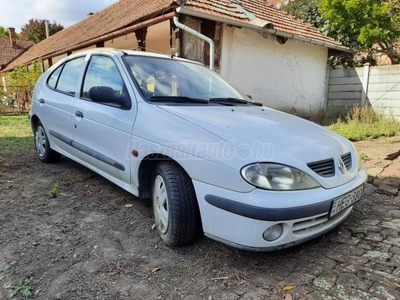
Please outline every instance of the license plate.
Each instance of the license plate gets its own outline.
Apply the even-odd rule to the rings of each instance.
[[[363,192],[364,186],[365,185],[361,185],[361,186],[352,191],[333,200],[332,203],[330,211],[329,218],[333,217],[333,216],[352,205],[356,202],[360,200]]]

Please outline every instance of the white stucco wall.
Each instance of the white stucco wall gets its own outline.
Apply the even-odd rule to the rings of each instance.
[[[325,88],[326,66],[328,52],[327,48],[292,40],[288,40],[283,46],[277,42],[275,36],[271,35],[266,39],[255,31],[243,28],[225,27],[223,34],[222,53],[220,74],[245,94],[250,94],[255,101],[261,102],[269,107],[306,116],[316,115],[324,107],[325,99],[324,92]]]

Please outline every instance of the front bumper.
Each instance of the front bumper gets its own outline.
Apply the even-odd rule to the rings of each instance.
[[[271,251],[294,246],[328,232],[345,220],[352,210],[352,204],[329,219],[328,215],[333,199],[350,192],[365,184],[367,175],[363,166],[355,179],[343,185],[330,189],[321,188],[302,191],[268,191],[256,189],[248,193],[241,193],[217,187],[206,183],[193,180],[200,209],[204,234],[213,239],[237,248],[255,251]],[[275,224],[282,224],[283,232],[279,238],[270,242],[263,238],[264,231]]]

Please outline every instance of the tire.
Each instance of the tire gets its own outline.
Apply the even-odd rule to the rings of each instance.
[[[168,162],[160,162],[155,169],[153,184],[153,192],[152,197],[155,222],[158,233],[165,244],[172,247],[178,247],[187,245],[193,242],[199,229],[200,221],[200,217],[197,200],[192,182],[190,178],[182,168],[174,163]]]
[[[39,160],[45,163],[49,163],[57,161],[60,157],[59,153],[51,149],[50,146],[45,130],[41,122],[37,121],[35,124],[34,131],[34,137],[36,153]]]

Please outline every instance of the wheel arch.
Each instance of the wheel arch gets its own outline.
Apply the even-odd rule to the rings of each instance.
[[[30,119],[30,121],[32,130],[33,132],[38,121],[40,121],[39,117],[36,115],[32,115]]]
[[[177,165],[187,174],[188,174],[184,168],[177,161],[166,155],[158,153],[150,154],[143,158],[140,164],[138,172],[139,188],[138,186],[139,192],[139,198],[148,199],[152,197],[153,179],[153,175],[157,165],[163,161],[168,161],[173,163]]]

